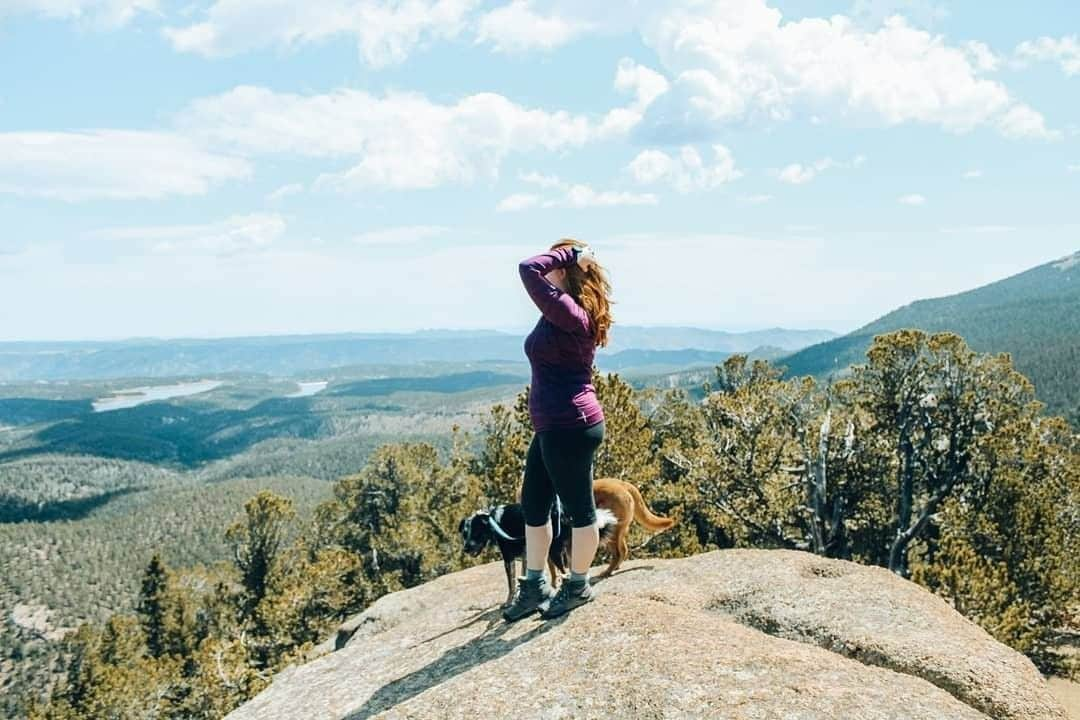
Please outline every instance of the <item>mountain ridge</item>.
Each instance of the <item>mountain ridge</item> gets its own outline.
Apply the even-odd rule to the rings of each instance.
[[[418,333],[359,333],[244,337],[240,338],[115,341],[0,342],[0,381],[81,380],[132,377],[176,377],[231,372],[263,373],[281,376],[352,365],[390,363],[397,365],[437,361],[472,362],[495,361],[524,361],[523,335],[487,330],[431,330]],[[830,331],[772,329],[737,334],[689,327],[672,328],[619,325],[607,347],[598,349],[598,357],[607,357],[624,350],[750,352],[760,347],[778,347],[789,352],[837,335]]]
[[[1051,412],[1065,414],[1080,421],[1080,255],[1079,251],[991,283],[953,295],[914,300],[845,335],[810,346],[777,360],[777,364],[786,366],[788,376],[811,375],[819,377],[844,370],[851,365],[865,360],[865,352],[875,335],[905,328],[916,328],[929,332],[956,331],[975,351],[991,353],[1009,352],[1016,368],[1035,383],[1037,394]]]

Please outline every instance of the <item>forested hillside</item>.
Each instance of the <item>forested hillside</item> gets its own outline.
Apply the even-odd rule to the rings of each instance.
[[[1005,358],[972,352],[957,335],[906,331],[880,336],[850,376],[827,386],[806,378],[786,379],[770,363],[736,355],[716,367],[702,403],[682,391],[634,390],[616,375],[593,376],[608,426],[595,460],[597,476],[621,476],[639,486],[652,508],[678,523],[643,547],[639,527],[632,531],[637,556],[680,557],[719,547],[787,548],[884,567],[937,593],[999,640],[1028,655],[1045,672],[1067,672],[1070,660],[1056,652],[1056,638],[1080,621],[1080,519],[1075,512],[1080,495],[1077,436],[1059,419],[1040,415],[1031,384]],[[329,637],[335,625],[382,596],[485,560],[465,556],[454,528],[470,512],[515,494],[528,441],[527,393],[521,392],[511,406],[493,405],[475,444],[455,434],[446,457],[426,442],[398,441],[380,446],[361,470],[336,480],[328,497],[305,522],[293,499],[261,491],[244,504],[244,514],[224,534],[227,561],[187,570],[163,557],[150,559],[140,571],[136,596],[104,623],[84,625],[65,639],[64,673],[47,706],[28,707],[32,720],[78,720],[86,716],[220,719]]]
[[[1038,396],[1048,407],[1048,413],[1068,416],[1074,423],[1080,423],[1080,257],[1079,253],[983,287],[952,296],[913,302],[845,336],[804,349],[777,362],[787,367],[789,376],[841,373],[851,364],[860,362],[875,335],[905,328],[917,328],[929,332],[949,331],[959,333],[976,351],[993,353],[1010,352],[1017,368],[1034,382]]]
[[[58,638],[81,623],[102,621],[114,612],[133,609],[143,568],[156,551],[174,564],[187,567],[218,562],[229,556],[224,531],[238,516],[246,499],[264,488],[291,499],[301,517],[309,518],[314,507],[330,495],[330,483],[309,478],[277,477],[235,480],[209,484],[190,479],[159,480],[156,489],[111,496],[79,518],[58,522],[0,523],[0,551],[4,571],[0,579],[0,604],[5,610],[0,637],[0,717],[13,717],[29,688],[41,688],[59,651]]]

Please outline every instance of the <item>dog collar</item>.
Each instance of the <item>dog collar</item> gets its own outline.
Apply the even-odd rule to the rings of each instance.
[[[495,533],[506,540],[515,542],[524,539],[513,537],[504,531],[492,515],[488,514],[488,524]],[[553,539],[558,537],[561,529],[561,515],[562,513],[561,502],[556,495],[554,509],[555,519],[553,523]]]
[[[488,520],[489,525],[494,532],[504,539],[510,541],[517,541],[523,538],[516,538],[512,537],[504,531],[493,517],[489,515]]]

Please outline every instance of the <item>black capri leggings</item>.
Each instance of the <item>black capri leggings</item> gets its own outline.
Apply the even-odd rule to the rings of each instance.
[[[522,503],[526,525],[543,526],[551,515],[555,494],[559,496],[563,510],[572,519],[572,528],[586,527],[595,523],[596,513],[593,485],[594,455],[604,438],[605,424],[601,421],[585,428],[550,429],[535,433],[527,453],[522,491]]]

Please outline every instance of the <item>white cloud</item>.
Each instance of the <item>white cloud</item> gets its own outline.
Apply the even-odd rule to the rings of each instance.
[[[517,53],[536,49],[549,50],[565,44],[593,27],[591,23],[578,18],[567,18],[555,13],[546,15],[538,14],[530,0],[513,0],[510,4],[499,7],[484,14],[479,20],[476,43],[489,42],[496,52]]]
[[[498,203],[496,210],[502,212],[513,212],[537,207],[546,208],[558,207],[565,208],[614,207],[613,206],[655,205],[659,202],[654,194],[640,194],[623,191],[598,191],[587,185],[570,183],[553,176],[532,172],[519,175],[521,180],[548,190],[558,190],[558,195],[546,197],[533,193],[519,193],[508,196]]]
[[[744,195],[739,197],[740,202],[753,205],[766,203],[774,199],[774,196],[770,194],[753,194],[751,195]]]
[[[907,194],[898,198],[899,203],[911,206],[920,206],[926,204],[926,198],[920,194]]]
[[[468,184],[480,178],[494,178],[507,154],[540,149],[555,151],[584,145],[594,134],[594,125],[587,117],[522,107],[493,92],[468,96],[452,104],[438,104],[417,93],[390,93],[381,98],[361,91],[342,89],[329,94],[308,96],[277,93],[256,87],[239,87],[225,94],[195,101],[180,119],[181,126],[196,136],[248,154],[284,153],[312,157],[354,157],[360,160],[349,170],[320,176],[315,187],[345,190],[359,190],[374,187],[397,189],[430,188],[449,183]]]
[[[989,72],[994,72],[1002,65],[1002,58],[996,54],[984,43],[976,41],[968,41],[963,46],[964,51],[966,52],[972,64],[978,71]]]
[[[626,205],[655,205],[659,203],[656,196],[649,193],[641,194],[622,191],[598,191],[586,185],[580,184],[574,184],[567,189],[565,198],[554,202],[555,206],[576,208],[597,207],[606,207]],[[552,206],[547,203],[543,203],[545,207]]]
[[[661,74],[626,57],[619,60],[613,87],[623,94],[632,94],[633,98],[628,106],[613,109],[606,114],[597,132],[600,137],[624,136],[640,123],[649,106],[659,97],[666,93],[670,86],[668,80]]]
[[[780,171],[778,176],[781,181],[791,184],[802,184],[808,182],[813,179],[820,170],[826,169],[829,165],[822,165],[820,168],[811,166],[806,166],[796,163],[787,166]]]
[[[988,124],[1009,137],[1057,138],[1036,110],[1020,104],[1002,83],[980,76],[997,69],[1002,61],[984,42],[947,43],[943,36],[915,27],[911,21],[929,26],[948,15],[941,3],[924,0],[856,0],[848,16],[810,17],[788,22],[764,0],[676,0],[627,4],[614,14],[606,4],[551,0],[512,0],[492,9],[477,0],[326,0],[304,4],[289,0],[215,0],[197,23],[165,31],[177,49],[215,56],[272,46],[292,47],[341,35],[355,36],[366,63],[375,67],[401,62],[418,47],[433,40],[464,38],[491,46],[498,53],[555,48],[583,35],[639,31],[674,82],[663,102],[650,108],[648,123],[640,129],[654,140],[677,143],[710,139],[725,124],[758,119],[783,120],[800,111],[824,123],[838,118],[886,124],[924,123],[960,133]],[[1026,54],[1060,56],[1064,66],[1073,67],[1074,37],[1055,41],[1046,37],[1024,46]],[[637,125],[645,106],[612,111],[608,120],[618,132]]]
[[[674,78],[671,91],[649,111],[645,128],[658,135],[710,137],[725,125],[738,121],[786,120],[797,112],[829,119],[849,117],[857,122],[875,122],[889,126],[907,123],[933,124],[952,132],[965,132],[982,125],[998,126],[1006,135],[1046,138],[1049,134],[1037,112],[1018,103],[1002,83],[979,76],[994,63],[983,46],[949,46],[943,37],[912,26],[900,15],[889,16],[881,27],[869,32],[844,15],[782,22],[780,11],[767,6],[763,0],[721,0],[708,4],[690,4],[658,13],[643,26],[644,40],[657,51],[663,69]]]
[[[393,227],[362,233],[353,238],[353,242],[359,245],[368,246],[388,245],[395,246],[418,243],[428,239],[442,236],[450,232],[450,228],[442,226],[421,225]]]
[[[266,196],[267,201],[272,202],[276,202],[290,196],[299,194],[303,192],[304,188],[303,184],[297,183],[291,183],[280,187]]]
[[[876,27],[891,16],[898,14],[908,17],[925,26],[931,26],[945,19],[950,15],[944,4],[927,0],[855,0],[851,10],[851,16],[866,26]]]
[[[997,125],[1000,131],[1009,138],[1022,138],[1027,137],[1054,140],[1062,139],[1062,131],[1046,129],[1044,116],[1023,103],[1012,106],[1003,116],[998,119]]]
[[[91,238],[109,240],[134,241],[145,244],[151,252],[162,254],[203,255],[231,255],[268,248],[284,234],[287,225],[283,217],[276,214],[233,215],[220,222],[197,225],[177,225],[113,228],[98,230],[90,234]]]
[[[1068,173],[1080,173],[1080,164],[1072,164],[1067,166]]]
[[[437,103],[416,92],[389,92],[381,97],[360,90],[340,89],[327,94],[303,96],[243,85],[223,94],[193,101],[176,121],[183,131],[212,145],[247,154],[283,153],[316,158],[356,157],[357,163],[347,170],[322,175],[315,183],[315,188],[352,191],[370,188],[417,189],[495,179],[506,156],[538,150],[558,152],[580,147],[589,142],[623,136],[639,121],[645,106],[665,88],[665,81],[657,74],[628,60],[619,63],[615,81],[617,89],[635,94],[628,107],[614,110],[599,118],[524,107],[496,93],[477,93],[448,104]]]
[[[113,28],[126,24],[141,12],[157,12],[159,8],[159,0],[5,0],[0,8],[0,18],[21,13],[38,14],[55,19],[82,21],[105,28]]]
[[[508,196],[498,203],[496,210],[500,212],[509,212],[518,211],[538,206],[543,201],[540,195],[529,193],[517,193]]]
[[[534,184],[546,189],[564,187],[565,183],[556,176],[552,175],[546,175],[533,171],[526,173],[519,174],[520,179],[531,184]]]
[[[381,67],[402,62],[416,48],[429,40],[453,38],[465,28],[468,14],[479,5],[479,0],[320,0],[316,2],[297,2],[293,0],[216,0],[206,12],[205,19],[189,26],[168,28],[164,31],[176,50],[212,57],[228,56],[269,46],[290,48],[295,46],[317,43],[340,34],[355,37],[362,58],[371,67]]]
[[[1025,64],[1030,61],[1046,61],[1057,62],[1067,76],[1080,75],[1080,35],[1071,35],[1056,39],[1044,36],[1032,41],[1026,41],[1019,44],[1015,50],[1014,55],[1021,64]]]
[[[476,22],[476,43],[487,42],[498,52],[549,51],[587,34],[623,34],[632,32],[641,19],[669,3],[660,1],[620,3],[614,12],[610,3],[575,0],[513,0],[483,13]]]
[[[717,144],[712,146],[714,157],[712,165],[706,163],[695,148],[689,145],[681,147],[677,155],[670,155],[658,150],[647,150],[640,153],[630,162],[627,168],[636,181],[642,184],[665,182],[673,186],[678,192],[683,194],[698,190],[710,189],[742,177],[742,172],[736,168],[734,159],[730,151],[725,146]]]
[[[789,184],[803,184],[811,181],[820,173],[833,168],[858,168],[866,161],[865,155],[856,155],[850,162],[837,161],[830,157],[826,157],[807,165],[799,163],[793,163],[786,166],[778,172],[778,179]]]
[[[963,179],[980,179],[984,173],[979,169],[973,169],[967,171],[962,175]]]
[[[0,193],[10,193],[23,196],[57,198],[65,200],[159,198],[171,195],[200,195],[219,182],[251,176],[251,167],[247,161],[207,150],[188,138],[168,133],[113,130],[95,130],[83,132],[32,132],[0,133]]]

